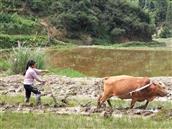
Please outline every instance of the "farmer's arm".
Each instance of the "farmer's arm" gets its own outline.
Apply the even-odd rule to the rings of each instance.
[[[48,72],[48,70],[43,70],[34,68],[34,70],[38,75],[45,72]]]
[[[37,74],[36,72],[32,72],[32,77],[35,79],[39,82],[46,82],[42,80],[41,80]]]

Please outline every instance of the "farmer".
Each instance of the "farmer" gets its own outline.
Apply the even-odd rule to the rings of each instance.
[[[25,97],[25,101],[26,103],[29,102],[30,96],[31,96],[31,92],[33,92],[36,96],[36,105],[40,104],[41,102],[41,93],[37,88],[33,87],[34,81],[34,80],[38,80],[37,81],[42,83],[44,85],[46,81],[43,80],[38,77],[39,74],[43,72],[47,72],[47,70],[44,70],[36,69],[36,62],[33,60],[29,60],[27,63],[25,72],[24,73],[24,81]]]

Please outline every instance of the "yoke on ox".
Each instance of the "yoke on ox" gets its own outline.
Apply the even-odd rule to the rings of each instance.
[[[115,76],[107,78],[104,79],[103,93],[98,99],[97,107],[99,108],[106,100],[111,108],[112,106],[110,100],[110,99],[112,96],[116,96],[122,99],[129,99],[133,100],[131,102],[130,108],[133,108],[135,104],[137,101],[141,102],[147,100],[146,104],[140,107],[146,109],[148,103],[158,96],[162,97],[167,95],[166,86],[161,82],[151,82],[151,80],[147,77],[136,77],[124,75],[120,75],[122,76]]]

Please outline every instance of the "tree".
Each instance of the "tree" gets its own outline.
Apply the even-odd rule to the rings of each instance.
[[[165,21],[166,19],[166,14],[168,5],[168,1],[166,0],[157,0],[156,3],[157,4],[156,7],[157,8],[155,16],[155,22],[157,25]]]
[[[171,30],[172,28],[172,1],[170,1],[168,5],[166,16],[166,24]]]
[[[146,40],[151,40],[151,36],[153,31],[151,24],[151,21],[148,13],[145,13],[142,9],[138,7],[128,3],[124,0],[75,0],[77,1],[71,0],[61,0],[52,4],[52,10],[56,10],[56,14],[52,16],[51,20],[52,24],[56,26],[58,28],[64,28],[68,32],[67,36],[74,38],[79,37],[83,34],[89,34],[93,37],[100,38],[104,38],[112,40],[119,40],[123,38],[127,38],[129,40],[142,40],[142,41]]]

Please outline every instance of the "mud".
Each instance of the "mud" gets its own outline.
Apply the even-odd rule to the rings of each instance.
[[[34,103],[27,104],[23,103],[9,104],[0,100],[0,112],[4,112],[9,111],[16,112],[31,113],[29,112],[43,113],[47,113],[52,112],[58,114],[68,115],[73,114],[78,114],[83,115],[90,116],[94,114],[97,114],[103,117],[120,117],[126,115],[128,115],[132,117],[135,116],[152,116],[161,111],[161,108],[157,109],[151,109],[147,110],[137,109],[115,108],[111,109],[107,107],[105,107],[98,109],[93,105],[88,103],[86,104],[78,104],[77,106],[71,107],[64,101],[67,101],[69,97],[70,98],[80,99],[85,98],[91,99],[95,100],[102,91],[102,78],[73,78],[65,77],[54,75],[47,75],[42,77],[47,81],[46,85],[43,86],[38,83],[36,85],[41,91],[43,96],[45,96],[50,97],[54,99],[54,104],[50,105],[48,104],[44,104],[37,106],[36,107]],[[24,91],[23,86],[23,76],[19,75],[12,75],[14,76],[2,77],[0,79],[0,95],[12,96],[23,95]],[[167,86],[170,93],[172,90],[172,77],[153,77],[150,79],[164,82]],[[164,101],[171,100],[172,98],[171,96],[167,96],[169,97],[158,98],[155,100],[160,101]],[[63,102],[61,103],[56,103],[57,100]]]

